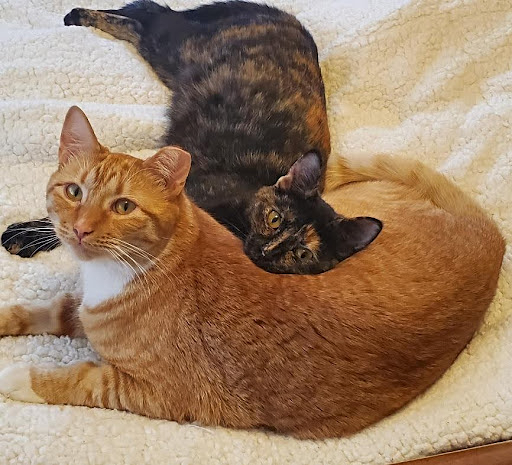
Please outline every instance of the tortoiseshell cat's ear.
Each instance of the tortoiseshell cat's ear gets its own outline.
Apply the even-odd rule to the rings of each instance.
[[[307,198],[311,197],[318,194],[318,188],[320,179],[322,172],[322,161],[319,155],[315,152],[308,152],[300,158],[293,164],[288,173],[280,178],[275,185],[280,191],[287,192],[292,192]]]
[[[60,139],[59,155],[59,164],[64,166],[71,157],[79,155],[90,155],[100,152],[101,147],[89,122],[84,112],[78,106],[72,106],[67,112],[63,126]]]
[[[380,220],[370,217],[365,217],[347,218],[339,217],[330,225],[332,229],[331,232],[335,237],[335,249],[336,256],[340,261],[345,259],[365,248],[378,236],[382,229],[383,225]]]

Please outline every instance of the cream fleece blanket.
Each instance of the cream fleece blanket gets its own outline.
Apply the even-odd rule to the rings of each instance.
[[[511,0],[387,0],[277,0],[272,3],[296,14],[311,30],[318,42],[327,89],[334,155],[377,151],[416,157],[450,175],[489,210],[510,242],[512,235],[512,5]],[[0,399],[0,463],[65,464],[276,464],[382,464],[512,437],[512,274],[511,251],[508,247],[497,296],[479,333],[445,376],[432,389],[397,414],[350,438],[309,443],[262,433],[203,428],[154,420],[115,411],[64,406],[29,405]],[[43,216],[45,183],[56,165],[57,141],[67,107],[77,103],[86,111],[102,143],[116,149],[147,156],[156,147],[163,130],[167,92],[129,46],[86,28],[64,28],[62,16],[74,6],[109,8],[122,6],[122,0],[0,0],[0,228],[14,221]],[[74,266],[62,249],[26,261],[0,251],[0,304],[44,298],[74,287]],[[95,356],[85,341],[45,336],[0,339],[0,365],[14,361],[70,363]],[[168,0],[176,8],[192,7],[198,3],[185,0]]]

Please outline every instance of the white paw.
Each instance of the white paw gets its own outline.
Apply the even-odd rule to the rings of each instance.
[[[0,371],[0,394],[15,400],[34,403],[45,403],[45,401],[34,392],[31,387],[30,366],[25,364],[12,364]]]

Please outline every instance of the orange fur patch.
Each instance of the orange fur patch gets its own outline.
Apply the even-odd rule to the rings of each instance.
[[[318,235],[314,227],[310,225],[308,225],[306,229],[304,237],[304,241],[306,245],[313,254],[317,253],[320,247],[321,243],[320,237]]]

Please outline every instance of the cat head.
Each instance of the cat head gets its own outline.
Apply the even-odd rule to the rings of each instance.
[[[62,242],[69,246],[79,260],[87,260],[98,257],[116,258],[132,266],[157,254],[165,247],[178,218],[180,205],[179,199],[190,168],[190,155],[177,147],[166,147],[145,161],[128,155],[111,152],[100,145],[86,116],[78,107],[72,107],[67,113],[62,131],[59,150],[59,168],[51,177],[47,189],[47,207],[49,215]]]
[[[254,263],[265,270],[276,273],[315,274],[329,270],[341,261],[363,249],[375,239],[382,229],[382,224],[379,220],[369,217],[346,218],[336,213],[321,197],[318,190],[321,173],[321,159],[316,153],[310,152],[297,160],[286,175],[280,178],[274,186],[261,188],[257,193],[253,204],[249,207],[250,231],[244,245],[245,252]]]

